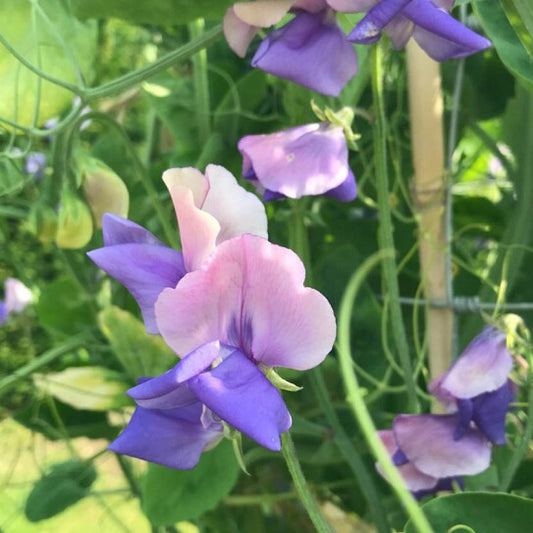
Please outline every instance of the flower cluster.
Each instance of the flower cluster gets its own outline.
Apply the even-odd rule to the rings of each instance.
[[[252,60],[253,66],[326,95],[338,96],[342,89],[357,72],[357,55],[351,43],[370,44],[378,40],[384,30],[388,34],[395,48],[401,49],[412,36],[429,56],[438,61],[470,55],[488,48],[491,43],[453,18],[448,12],[453,6],[454,0],[257,0],[234,4],[228,9],[224,18],[224,32],[229,45],[242,58],[258,30],[278,24],[288,12],[294,13],[294,18],[284,25],[270,32],[259,46]],[[367,12],[349,35],[345,34],[336,21],[336,12],[354,13]]]
[[[488,327],[474,339],[447,372],[429,385],[430,392],[445,405],[452,414],[444,415],[400,415],[395,418],[392,429],[379,432],[383,442],[410,489],[417,497],[451,488],[454,481],[462,483],[461,476],[478,474],[490,466],[491,444],[505,445],[505,419],[509,404],[514,398],[513,387],[509,377],[513,364],[512,357],[507,348],[506,334],[492,327]]]
[[[222,438],[225,428],[235,428],[271,450],[280,450],[280,435],[291,426],[291,418],[279,391],[268,378],[274,366],[305,370],[318,365],[332,348],[336,332],[335,319],[330,305],[320,293],[304,286],[305,270],[298,256],[290,250],[270,243],[267,239],[267,222],[263,204],[239,185],[233,176],[222,167],[209,165],[204,175],[194,168],[170,169],[163,176],[174,203],[182,245],[182,253],[167,247],[144,228],[117,216],[105,215],[103,225],[104,247],[88,253],[92,260],[126,287],[139,303],[148,332],[161,334],[167,343],[182,360],[162,376],[141,379],[129,392],[137,407],[127,427],[110,447],[118,452],[179,469],[193,468],[203,451],[215,445]]]

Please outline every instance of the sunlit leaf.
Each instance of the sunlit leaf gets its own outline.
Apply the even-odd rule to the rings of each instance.
[[[161,337],[147,334],[144,324],[126,311],[111,305],[99,314],[99,323],[102,331],[109,341],[115,354],[128,374],[134,379],[145,376],[157,376],[177,363],[178,359]]]
[[[119,408],[132,403],[125,393],[129,386],[125,381],[120,373],[102,367],[90,366],[86,367],[72,367],[57,373],[37,374],[33,376],[35,385],[44,392],[75,408],[99,411]]]

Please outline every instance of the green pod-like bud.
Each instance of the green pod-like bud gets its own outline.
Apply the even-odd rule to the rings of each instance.
[[[55,240],[58,247],[68,249],[77,249],[86,246],[92,237],[93,227],[93,223],[91,213],[87,205],[70,190],[65,189],[61,198],[61,205],[58,215],[58,226]]]
[[[42,244],[49,244],[55,241],[58,224],[58,216],[55,210],[42,202],[38,202],[31,207],[27,222],[27,227],[30,232],[33,233]]]
[[[128,214],[129,202],[129,195],[127,187],[119,176],[110,168],[99,160],[87,155],[82,155],[77,158],[82,181],[82,188],[84,196],[90,208],[93,215],[96,228],[100,229],[102,226],[102,216],[106,213],[111,213],[126,218]]]

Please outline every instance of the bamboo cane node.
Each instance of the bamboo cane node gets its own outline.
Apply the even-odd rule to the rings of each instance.
[[[432,182],[428,182],[418,186],[413,180],[410,184],[410,191],[415,207],[418,211],[422,211],[437,208],[444,208],[445,202],[445,185],[439,177]]]

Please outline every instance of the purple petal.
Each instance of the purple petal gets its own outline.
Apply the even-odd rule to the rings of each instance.
[[[481,431],[493,444],[500,445],[504,445],[506,441],[505,421],[509,405],[514,399],[514,395],[511,382],[509,380],[500,388],[494,391],[480,395],[473,400],[474,407],[473,416],[473,420]]]
[[[467,347],[454,364],[440,380],[440,389],[444,395],[448,394],[460,399],[472,398],[486,392],[494,391],[506,383],[513,364],[512,357],[506,346],[506,334],[492,327],[486,327]],[[435,390],[435,386],[433,385],[429,388]],[[437,390],[437,395],[441,394]]]
[[[88,252],[88,256],[103,270],[126,287],[135,299],[140,307],[148,333],[157,334],[158,330],[154,314],[154,304],[163,289],[169,287],[175,287],[180,279],[186,274],[181,253],[164,246],[156,244],[118,244],[113,246],[108,246]]]
[[[198,400],[194,394],[185,383],[190,379],[208,368],[220,354],[220,344],[216,341],[203,345],[189,354],[179,363],[174,367],[160,376],[146,380],[129,390],[128,395],[135,400],[139,406],[154,409],[165,409],[174,408],[189,404]]]
[[[348,175],[344,182],[338,186],[331,190],[326,193],[325,195],[336,199],[343,202],[349,202],[354,200],[357,196],[357,186],[354,175],[350,168],[348,168]]]
[[[462,489],[464,489],[464,483],[462,477],[452,477],[438,480],[437,484],[433,488],[413,491],[414,498],[420,499],[426,496],[435,494],[442,491],[454,491],[454,484],[456,484]]]
[[[319,195],[329,192],[341,199],[350,198],[354,194],[355,180],[348,164],[348,149],[342,128],[324,123],[316,123],[292,128],[271,134],[245,136],[239,142],[238,147],[243,157],[243,173],[250,175],[252,171],[254,176],[265,190],[292,198],[299,198],[306,195]]]
[[[294,82],[326,95],[338,96],[343,87],[357,73],[357,54],[334,19],[327,21],[326,12],[316,14],[302,12],[286,25],[269,33],[259,47],[251,62],[253,66],[280,77]]]
[[[404,48],[411,37],[414,29],[414,24],[402,15],[398,15],[385,27],[385,31],[389,37],[395,49],[399,50]]]
[[[461,400],[457,400],[458,414],[458,421],[454,435],[454,439],[458,440],[463,437],[469,428],[471,423],[474,410],[474,404],[472,400],[468,399]]]
[[[429,0],[412,0],[404,9],[403,14],[417,25],[414,30],[414,37],[418,43],[426,52],[429,56],[438,61],[445,61],[452,58],[464,57],[481,51],[491,47],[490,41],[474,32],[455,19],[445,11],[437,7]]]
[[[436,478],[442,478],[466,475],[472,475],[482,472],[490,465],[491,450],[490,446],[479,432],[473,428],[469,428],[460,440],[455,440],[454,435],[458,420],[457,415],[399,415],[394,419],[393,430],[397,445],[404,453],[412,464],[423,473]]]
[[[356,26],[349,35],[348,39],[352,42],[360,44],[370,44],[376,42],[381,36],[382,31],[394,18],[400,14],[405,7],[412,0],[382,0],[374,6]]]
[[[291,427],[291,417],[278,390],[271,384],[258,367],[239,351],[236,351],[212,370],[205,372],[190,380],[189,385],[201,401],[223,420],[247,435],[266,448],[276,451],[281,450],[281,445],[279,435]]]
[[[412,463],[406,463],[398,467],[398,470],[405,481],[407,486],[412,492],[423,491],[429,491],[438,484],[438,479],[420,472]],[[393,457],[399,451],[394,436],[394,432],[391,430],[378,431],[378,434],[386,448],[390,456]],[[385,478],[381,467],[378,462],[376,466],[377,471]]]
[[[165,410],[149,409],[137,407],[129,423],[123,432],[109,447],[112,451],[166,466],[171,468],[184,469],[191,469],[197,464],[202,452],[206,447],[211,446],[222,437],[222,424],[212,424],[206,427],[202,422],[202,406],[200,402],[186,407]]]
[[[150,232],[141,226],[127,219],[109,213],[105,213],[102,218],[102,228],[105,247],[120,244],[129,244],[133,243],[144,244],[162,245],[164,244]]]

